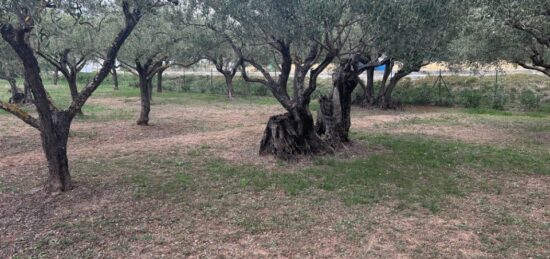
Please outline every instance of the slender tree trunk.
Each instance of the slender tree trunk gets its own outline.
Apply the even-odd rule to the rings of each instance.
[[[57,69],[55,69],[53,75],[53,84],[57,86],[58,85],[59,75],[59,70]]]
[[[368,105],[370,105],[369,106],[374,104],[374,76],[375,68],[373,67],[368,69],[367,70],[367,77],[366,90],[365,95],[366,93],[366,97],[364,100],[366,103],[363,104],[363,106]]]
[[[358,105],[364,108],[366,108],[374,104],[374,73],[375,67],[370,68],[366,69],[367,79],[366,85],[362,80],[359,79],[358,83],[362,86],[363,90],[363,94],[361,96],[357,96],[357,97],[353,102],[353,104]]]
[[[382,109],[393,109],[397,108],[397,105],[393,102],[392,97],[393,90],[394,90],[398,82],[400,80],[394,77],[390,81],[381,98],[379,102],[379,108]]]
[[[260,155],[275,155],[279,158],[285,160],[290,160],[295,159],[299,155],[315,155],[335,152],[326,142],[322,140],[316,132],[313,118],[307,107],[298,107],[287,113],[271,117],[264,132],[260,148]]]
[[[160,70],[157,74],[157,91],[158,93],[162,93],[163,91],[163,75],[164,71],[162,70]]]
[[[392,98],[392,95],[395,88],[401,79],[402,79],[411,73],[411,71],[409,71],[399,70],[390,80],[389,84],[387,86],[384,90],[384,92],[381,92],[381,97],[378,104],[381,109],[394,109],[398,108],[399,105],[394,102]],[[412,70],[412,71],[416,71],[420,69],[420,67],[416,70]]]
[[[374,100],[374,104],[379,104],[384,95],[386,91],[387,82],[390,77],[393,70],[394,62],[392,61],[387,63],[384,72],[383,78],[380,84],[380,88],[378,94],[376,98],[376,100]]]
[[[7,79],[7,80],[10,85],[10,88],[12,95],[13,96],[19,93],[19,89],[17,87],[16,80],[14,78],[11,78]]]
[[[119,84],[117,71],[116,67],[113,67],[112,72],[111,72],[113,80],[114,86],[114,90],[119,90]]]
[[[11,97],[9,101],[11,103],[16,104],[20,104],[25,102],[25,97],[24,93],[21,93],[19,88],[17,86],[16,79],[14,78],[6,78],[6,79],[10,85]]]
[[[229,73],[224,73],[225,80],[226,82],[227,92],[227,96],[230,101],[233,100],[234,100],[233,80],[233,76]]]
[[[72,120],[70,116],[66,111],[53,113],[54,120],[52,124],[42,125],[41,136],[43,149],[48,162],[48,180],[45,188],[49,193],[54,193],[66,191],[72,188],[72,185],[67,154],[67,145],[71,121]]]
[[[149,115],[151,108],[152,81],[152,80],[147,77],[147,75],[140,75],[140,81],[139,83],[141,99],[141,110],[139,118],[137,122],[138,125],[146,126],[149,125]]]

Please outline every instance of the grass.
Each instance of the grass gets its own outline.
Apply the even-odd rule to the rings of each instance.
[[[61,254],[71,257],[92,257],[100,252],[106,256],[118,257],[132,253],[148,256],[152,253],[171,251],[168,257],[210,255],[230,244],[229,250],[263,250],[283,256],[323,257],[323,247],[328,247],[330,255],[345,257],[373,257],[399,254],[420,257],[469,257],[449,250],[473,250],[486,257],[547,257],[549,247],[545,238],[550,226],[546,220],[550,214],[544,207],[548,194],[544,187],[550,174],[550,153],[544,137],[550,132],[549,116],[544,112],[504,112],[486,109],[447,109],[427,118],[422,115],[365,129],[354,128],[352,137],[363,154],[356,151],[311,159],[297,165],[280,162],[250,165],[222,158],[228,147],[216,142],[170,147],[152,150],[124,151],[70,160],[71,172],[78,187],[67,195],[54,196],[46,202],[40,197],[26,193],[39,185],[38,179],[14,176],[23,170],[27,175],[46,174],[44,167],[9,167],[9,172],[0,178],[0,197],[17,209],[2,211],[8,237],[18,240],[6,245],[0,243],[0,255],[14,253],[25,257],[50,257]],[[423,134],[387,134],[387,129],[407,128],[412,125],[434,129],[444,126],[446,130],[467,126],[475,130],[496,129],[513,133],[517,139],[502,139],[510,145],[473,143]],[[228,103],[223,95],[168,92],[154,96],[154,105],[214,106],[223,109]],[[76,120],[106,122],[126,120],[134,116],[128,110],[92,104],[85,107],[85,115]],[[93,97],[135,102],[139,90],[122,85],[118,92],[105,85]],[[240,97],[233,103],[245,106],[242,112],[253,113],[249,107],[277,104],[272,98]],[[70,134],[78,145],[93,145],[99,130],[77,129]],[[51,93],[58,102],[66,105],[70,99],[63,85],[51,88]],[[358,251],[372,244],[371,254]],[[196,124],[207,124],[197,118]],[[362,113],[373,112],[353,110]]]
[[[160,155],[151,157],[141,163],[135,163],[142,160],[134,157],[92,163],[101,167],[86,168],[90,165],[74,170],[104,174],[110,173],[114,170],[134,173],[127,175],[124,181],[130,184],[136,197],[171,197],[180,202],[188,191],[202,191],[214,196],[221,184],[226,192],[270,192],[280,190],[290,197],[316,195],[321,190],[351,206],[384,202],[398,201],[396,209],[416,209],[420,207],[427,209],[433,213],[437,213],[444,209],[446,198],[453,196],[462,196],[472,191],[475,186],[482,186],[472,178],[471,172],[486,172],[500,175],[511,174],[550,175],[550,154],[480,145],[468,144],[457,141],[443,141],[416,135],[376,135],[356,134],[356,138],[373,147],[380,147],[385,151],[372,153],[362,158],[344,160],[331,157],[317,158],[313,166],[302,170],[286,170],[284,164],[272,170],[267,170],[253,166],[236,165],[215,157],[215,152],[209,145],[201,145],[181,156]],[[492,192],[498,192],[498,187],[484,187]]]

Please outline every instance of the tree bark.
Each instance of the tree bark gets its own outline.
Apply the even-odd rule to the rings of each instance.
[[[65,77],[67,81],[70,90],[70,94],[73,102],[77,100],[79,96],[77,82],[77,73],[75,72],[69,72]],[[81,109],[80,108],[77,112],[77,115],[83,115],[83,113]]]
[[[67,154],[67,145],[72,117],[65,111],[53,113],[54,123],[47,125],[42,125],[41,136],[43,149],[48,162],[48,180],[45,188],[49,193],[63,192],[72,188],[71,177],[69,171],[69,166]]]
[[[113,67],[112,72],[111,72],[113,80],[114,86],[114,90],[119,90],[119,84],[117,71],[116,67]]]
[[[419,70],[419,68],[410,71],[400,70],[391,78],[389,84],[385,87],[384,91],[380,93],[380,98],[378,102],[378,105],[380,109],[396,109],[398,108],[399,104],[395,103],[392,98],[393,91],[401,79],[402,79],[408,75],[413,71],[415,71]]]
[[[139,83],[141,100],[141,109],[139,118],[137,122],[137,125],[145,126],[149,125],[149,115],[151,108],[152,83],[152,80],[146,75],[140,74],[140,79]]]
[[[363,99],[363,103],[360,105],[363,107],[367,107],[373,105],[375,101],[374,94],[374,75],[375,67],[373,67],[366,70],[367,75],[367,79],[365,91]]]
[[[33,98],[30,86],[25,79],[24,86],[24,92],[25,98],[24,103],[28,104],[32,104],[33,102]]]
[[[307,108],[297,108],[287,113],[271,117],[268,122],[264,132],[260,147],[260,155],[274,155],[280,159],[285,160],[292,160],[301,155],[315,155],[333,153],[334,151],[331,147],[316,134],[315,130],[313,117]]]
[[[337,147],[350,141],[349,135],[349,131],[351,127],[351,114],[352,94],[359,82],[359,77],[357,76],[348,77],[348,75],[341,74],[342,72],[338,72],[333,82],[333,86],[331,94],[327,96],[321,96],[320,101],[320,108],[318,116],[317,128],[318,134],[324,134],[331,145]]]
[[[223,76],[224,74],[226,84],[227,92],[227,96],[230,101],[233,100],[234,100],[233,80],[234,74],[232,75],[229,73],[224,73]]]
[[[162,93],[163,91],[163,76],[164,70],[160,70],[157,74],[157,93]]]

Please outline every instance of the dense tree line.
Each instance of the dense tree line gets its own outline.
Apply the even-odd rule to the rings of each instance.
[[[46,189],[50,192],[59,192],[72,188],[67,156],[67,145],[71,123],[93,93],[110,74],[116,78],[118,66],[138,76],[141,96],[141,110],[137,125],[148,125],[153,92],[153,79],[157,77],[157,91],[162,92],[163,72],[171,66],[189,66],[201,60],[208,60],[225,79],[228,99],[234,99],[232,81],[239,72],[245,81],[262,84],[287,112],[269,117],[260,146],[260,155],[277,155],[280,159],[294,159],[299,156],[331,153],[350,142],[351,104],[388,109],[397,107],[391,96],[401,79],[433,62],[446,62],[450,64],[493,64],[505,61],[550,75],[550,1],[546,0],[402,0],[380,1],[346,0],[245,0],[157,0],[79,1],[57,0],[42,1],[24,0],[0,0],[0,8],[0,79],[10,82],[11,101],[0,100],[0,107],[40,131],[44,152],[48,162],[49,176]],[[44,73],[59,73],[66,79],[72,101],[67,108],[58,107],[50,97],[42,79]],[[321,106],[316,122],[309,107],[321,74],[333,66],[332,90],[318,100]],[[86,85],[78,86],[77,76],[91,61],[101,63],[99,71]],[[385,71],[379,88],[374,88],[374,68],[385,64]],[[33,102],[37,116],[26,112],[17,104]],[[359,85],[364,93],[354,101],[352,94]],[[23,90],[17,84],[17,78],[23,79]],[[358,77],[364,73],[368,76],[365,83]],[[260,77],[249,74],[251,70],[259,72]]]

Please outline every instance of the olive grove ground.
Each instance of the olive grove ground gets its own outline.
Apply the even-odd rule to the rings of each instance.
[[[408,107],[403,111],[388,112],[354,109],[352,116],[353,145],[337,155],[286,163],[257,155],[260,138],[268,117],[284,112],[272,99],[261,97],[245,97],[229,103],[221,96],[187,93],[165,93],[154,96],[150,128],[133,125],[139,110],[139,91],[125,86],[116,92],[103,85],[83,110],[86,116],[77,118],[72,128],[69,143],[69,157],[76,188],[68,193],[55,196],[44,195],[42,188],[47,169],[37,131],[5,113],[0,114],[0,257],[124,257],[130,255],[144,257],[213,256],[248,257],[397,257],[550,257],[550,189],[550,115],[543,113],[497,113],[456,108]],[[66,86],[48,86],[54,98],[62,103],[70,100]],[[8,86],[2,84],[0,91],[5,92]]]

